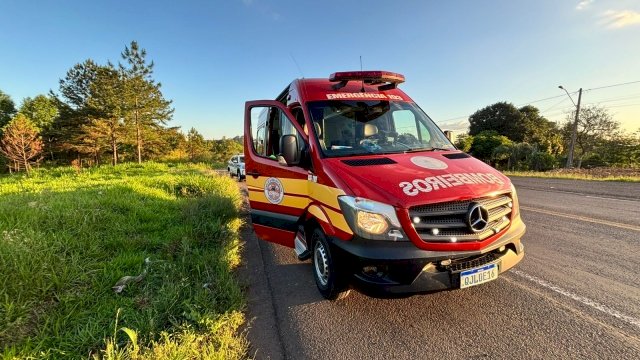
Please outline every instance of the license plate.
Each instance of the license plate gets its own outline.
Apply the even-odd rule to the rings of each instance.
[[[494,280],[498,277],[498,268],[496,263],[492,263],[483,266],[468,270],[462,271],[460,274],[460,289],[465,288],[485,283]]]

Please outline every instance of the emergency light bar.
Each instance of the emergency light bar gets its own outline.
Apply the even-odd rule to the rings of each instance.
[[[341,83],[333,85],[335,90],[345,87],[348,81],[362,81],[367,84],[384,84],[378,89],[385,90],[396,88],[398,84],[403,83],[406,79],[402,74],[385,71],[352,71],[348,72],[337,72],[330,75],[329,81],[334,82],[339,82]]]

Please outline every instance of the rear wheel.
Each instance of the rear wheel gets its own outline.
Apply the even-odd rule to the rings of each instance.
[[[346,285],[345,276],[339,263],[332,253],[328,242],[324,234],[321,229],[317,228],[313,230],[312,238],[313,250],[312,263],[314,278],[319,291],[325,299],[336,300],[344,298],[348,295],[350,291]]]

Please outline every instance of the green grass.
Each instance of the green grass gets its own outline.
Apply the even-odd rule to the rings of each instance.
[[[547,172],[525,171],[502,171],[506,176],[523,177],[545,178],[558,179],[588,180],[595,181],[609,181],[632,182],[640,182],[640,177],[636,176],[595,176],[590,174],[576,173],[565,173]]]
[[[175,358],[233,359],[246,357],[247,342],[237,329],[243,324],[243,295],[232,271],[240,262],[239,236],[241,199],[237,186],[231,179],[214,175],[204,166],[147,163],[96,168],[77,172],[72,167],[36,171],[29,177],[18,175],[0,176],[0,356],[4,358],[83,358],[136,359]],[[142,281],[129,283],[120,294],[111,289],[123,276],[136,276],[143,273]]]

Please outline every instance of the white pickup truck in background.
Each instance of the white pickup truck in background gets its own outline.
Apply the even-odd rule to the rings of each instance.
[[[244,155],[240,154],[233,156],[228,162],[227,171],[231,177],[237,176],[238,181],[242,181],[245,177],[245,168]]]

